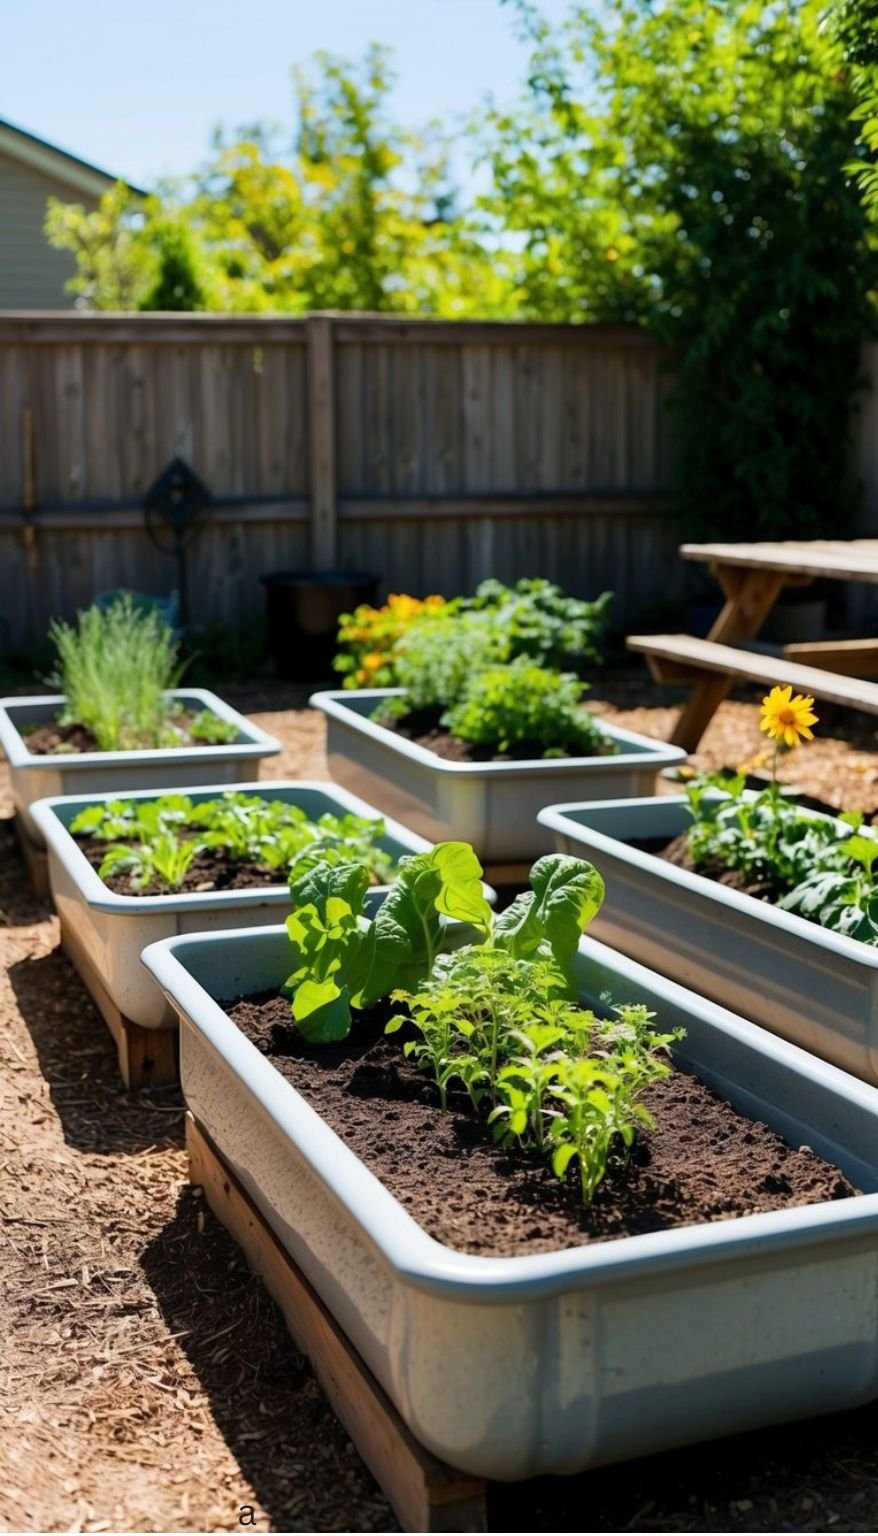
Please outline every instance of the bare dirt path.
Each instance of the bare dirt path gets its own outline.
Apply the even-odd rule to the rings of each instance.
[[[233,1531],[242,1506],[253,1505],[257,1531],[394,1531],[395,1520],[287,1337],[278,1314],[223,1232],[187,1188],[178,1094],[139,1096],[122,1093],[109,1037],[72,967],[58,949],[57,925],[48,907],[30,896],[14,847],[4,779],[0,783],[0,1529],[8,1531]],[[491,1490],[491,1528],[507,1530],[875,1530],[878,1526],[878,1411],[867,1409],[835,1419],[744,1438],[556,1483]],[[271,767],[272,776],[326,777],[321,720],[309,712],[289,710],[290,694],[268,692],[250,703],[261,723],[284,739],[285,752]],[[729,703],[719,714],[705,748],[720,758],[747,752],[755,729],[752,707]],[[622,692],[614,699],[634,725],[661,732],[669,717]],[[857,752],[867,765],[847,782],[873,785],[871,742]]]

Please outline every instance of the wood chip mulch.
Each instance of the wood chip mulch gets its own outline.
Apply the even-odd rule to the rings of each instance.
[[[278,1313],[226,1235],[186,1183],[181,1101],[174,1091],[143,1097],[122,1092],[110,1039],[77,975],[58,947],[57,924],[48,907],[29,895],[13,841],[4,770],[0,769],[0,1397],[0,1530],[33,1532],[234,1531],[243,1506],[252,1505],[257,1531],[386,1531],[397,1529],[392,1513],[290,1342]],[[833,1418],[765,1432],[572,1478],[491,1489],[490,1528],[508,1531],[874,1531],[878,1526],[878,1409],[871,1407]],[[797,783],[831,803],[878,808],[878,751],[872,721],[837,721],[795,765]],[[326,777],[322,723],[291,690],[265,688],[260,696],[234,696],[284,742],[284,754],[268,767],[272,776]],[[642,680],[604,680],[593,692],[619,720],[653,735],[665,732],[673,713]],[[706,739],[701,761],[732,766],[762,746],[751,702],[724,704]]]

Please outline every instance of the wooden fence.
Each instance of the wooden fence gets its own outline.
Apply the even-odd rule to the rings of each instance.
[[[164,593],[174,584],[174,562],[146,537],[143,495],[173,455],[184,457],[211,490],[214,503],[190,550],[190,588],[195,621],[238,624],[261,610],[258,574],[274,569],[341,564],[380,572],[387,590],[458,592],[487,576],[545,575],[586,596],[608,587],[618,592],[616,619],[623,623],[678,579],[675,532],[662,489],[667,477],[666,380],[656,344],[635,328],[466,324],[335,314],[302,319],[204,316],[0,315],[0,637],[17,646],[42,636],[51,615],[70,615],[100,591],[122,585]]]

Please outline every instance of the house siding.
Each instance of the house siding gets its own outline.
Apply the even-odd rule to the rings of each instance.
[[[0,152],[0,310],[18,309],[69,310],[74,306],[74,295],[66,291],[65,284],[74,274],[75,265],[71,254],[51,248],[43,231],[48,196],[54,195],[66,201],[80,202],[90,209],[96,206],[96,200],[82,195],[33,167],[15,160]]]

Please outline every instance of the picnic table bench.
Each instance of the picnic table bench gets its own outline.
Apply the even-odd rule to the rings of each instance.
[[[878,714],[878,683],[861,680],[878,674],[878,639],[838,640],[790,644],[776,657],[740,648],[755,638],[785,586],[806,586],[819,577],[878,584],[878,539],[761,542],[746,544],[683,544],[682,557],[707,564],[721,587],[726,601],[706,640],[686,635],[628,636],[627,646],[645,655],[653,676],[659,682],[690,683],[692,689],[671,736],[674,743],[694,751],[716,710],[738,677],[768,685],[791,683],[794,689],[827,701]]]

